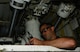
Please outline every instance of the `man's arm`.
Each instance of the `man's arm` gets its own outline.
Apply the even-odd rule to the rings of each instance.
[[[48,45],[53,46],[59,48],[75,48],[76,46],[76,41],[74,39],[70,38],[59,38],[54,40],[48,41],[43,41],[43,45]]]
[[[59,38],[54,40],[46,41],[42,41],[38,39],[34,38],[30,40],[31,43],[35,45],[42,45],[53,46],[59,48],[75,48],[76,46],[76,41],[74,39],[70,38]]]

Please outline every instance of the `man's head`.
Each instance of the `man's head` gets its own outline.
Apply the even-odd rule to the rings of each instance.
[[[53,26],[50,24],[44,23],[46,24],[42,24],[40,27],[40,31],[43,37],[47,40],[55,39],[56,36],[54,30],[54,26]]]

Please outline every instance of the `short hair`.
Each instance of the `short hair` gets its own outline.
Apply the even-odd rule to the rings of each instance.
[[[42,23],[39,28],[39,30],[41,30],[41,27],[45,24],[50,26],[54,26],[52,24],[48,23]],[[41,32],[42,31],[40,31],[40,32]]]

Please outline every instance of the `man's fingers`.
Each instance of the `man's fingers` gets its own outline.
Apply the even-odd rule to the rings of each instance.
[[[30,41],[30,43],[34,45],[38,45],[42,43],[41,42],[40,40],[36,38],[32,38]]]
[[[30,44],[34,44],[34,39],[36,38],[32,38],[31,40],[30,38]]]
[[[33,39],[34,38],[30,39],[30,42],[34,41],[33,40]]]

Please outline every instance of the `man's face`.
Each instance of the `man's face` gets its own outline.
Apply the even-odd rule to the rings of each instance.
[[[47,40],[48,40],[52,39],[53,33],[53,31],[52,26],[44,24],[45,25],[42,25],[40,30],[42,34],[43,37]]]

